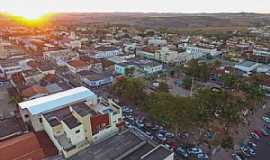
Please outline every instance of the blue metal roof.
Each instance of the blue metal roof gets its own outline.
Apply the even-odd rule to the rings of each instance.
[[[79,87],[72,89],[54,94],[48,96],[42,97],[32,100],[20,103],[19,102],[19,106],[23,109],[28,109],[31,114],[34,115],[42,113],[46,113],[46,112],[61,108],[70,104],[83,101],[96,99],[97,97],[93,92],[88,89],[84,87]]]

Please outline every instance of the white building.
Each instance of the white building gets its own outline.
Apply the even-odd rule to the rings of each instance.
[[[222,54],[222,53],[221,51],[217,51],[217,49],[212,49],[197,47],[192,46],[188,46],[186,49],[186,52],[191,54],[200,56],[202,55],[206,55],[208,54],[212,56],[216,56]]]
[[[257,68],[258,66],[259,68],[259,64],[255,62],[249,61],[244,61],[242,62],[241,62],[235,65],[234,68],[238,69],[244,72],[249,73],[252,71],[256,70]]]
[[[254,55],[258,56],[269,57],[270,55],[270,50],[264,50],[254,49],[253,52]]]
[[[148,40],[148,45],[159,46],[166,46],[167,44],[167,40],[163,39],[160,37],[153,37]]]
[[[40,131],[44,130],[48,135],[60,153],[64,155],[65,158],[68,158],[89,146],[89,144],[98,142],[105,138],[118,133],[119,128],[122,124],[122,108],[110,100],[98,99],[96,95],[88,89],[84,87],[79,87],[72,89],[32,100],[19,103],[19,108],[23,121],[32,126],[35,131]]]

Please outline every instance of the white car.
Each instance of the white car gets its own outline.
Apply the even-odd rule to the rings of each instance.
[[[188,152],[189,154],[193,154],[197,155],[198,154],[203,153],[202,150],[202,149],[194,147],[194,148],[189,149]]]

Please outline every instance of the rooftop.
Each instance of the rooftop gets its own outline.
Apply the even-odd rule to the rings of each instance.
[[[60,108],[64,106],[66,106],[75,102],[84,101],[91,98],[96,98],[96,96],[93,92],[88,89],[84,87],[79,87],[57,93],[42,97],[32,100],[19,103],[19,107],[23,109],[28,109],[29,111],[32,115],[39,114],[41,113],[46,112]]]
[[[9,137],[17,136],[18,135],[23,134],[26,130],[27,129],[23,126],[23,122],[20,121],[22,120],[16,119],[14,116],[13,118],[9,118],[1,120],[0,121],[0,140],[3,139],[3,140]]]
[[[63,119],[64,123],[71,129],[72,129],[82,124],[71,114],[69,115]]]
[[[111,75],[112,77],[111,73],[107,72],[100,73],[96,73],[91,71],[81,71],[80,70],[79,75],[84,77],[88,79],[89,80],[96,81],[94,80],[99,80],[110,77]]]
[[[94,115],[98,114],[97,113],[88,107],[84,102],[79,102],[81,103],[78,103],[71,105],[72,109],[76,111],[76,113],[77,113],[82,117],[83,117],[89,114]]]
[[[236,65],[238,65],[246,67],[251,67],[257,64],[256,62],[248,61],[244,61],[242,62]]]
[[[71,160],[78,160],[76,159],[85,160],[89,160],[87,159],[96,160],[110,160],[114,159],[121,160],[162,160],[169,156],[169,155],[173,153],[162,146],[156,146],[150,142],[145,141],[140,138],[130,131],[126,130],[121,133],[110,138],[100,143],[89,146],[89,147],[75,155],[76,156],[71,157]]]
[[[100,143],[92,145],[80,152],[76,155],[70,158],[72,160],[79,160],[77,159],[84,160],[90,160],[88,159],[95,160],[110,160],[115,159],[134,147],[134,146],[138,145],[143,142],[143,141],[136,136],[130,132],[125,132],[125,133],[114,136]]]

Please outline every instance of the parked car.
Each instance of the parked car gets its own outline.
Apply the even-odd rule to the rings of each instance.
[[[187,150],[183,147],[178,147],[176,150],[176,154],[177,154],[185,158],[188,158],[188,154]]]
[[[168,138],[173,138],[174,136],[174,134],[169,132],[165,133],[165,136]]]
[[[232,159],[235,160],[246,160],[246,159],[243,155],[238,153],[234,153],[233,155],[232,153]]]
[[[263,135],[261,131],[259,130],[254,130],[255,133],[260,137],[264,136]]]
[[[195,147],[188,149],[188,153],[191,154],[196,155],[200,153],[204,153],[202,151],[202,149]]]
[[[265,136],[269,136],[269,132],[266,128],[262,128],[261,131],[264,137]]]
[[[158,133],[156,136],[158,140],[163,141],[163,142],[166,141],[166,137],[162,134]]]
[[[266,116],[264,116],[261,118],[265,121],[263,122],[270,123],[270,117]]]
[[[203,153],[200,153],[196,155],[196,158],[199,160],[208,160],[209,159],[207,154]]]
[[[260,139],[260,136],[255,133],[256,132],[251,132],[250,134],[252,138],[254,138],[258,140]]]
[[[256,149],[257,145],[253,142],[249,141],[247,144],[247,146],[252,147],[250,148]]]

